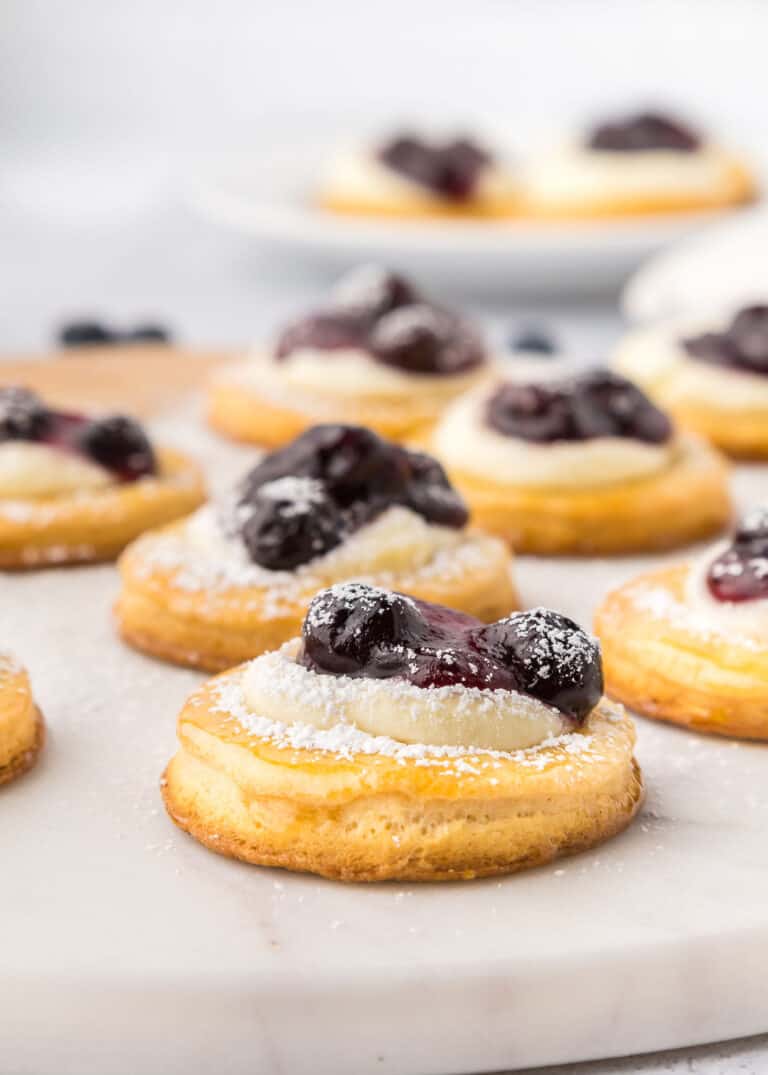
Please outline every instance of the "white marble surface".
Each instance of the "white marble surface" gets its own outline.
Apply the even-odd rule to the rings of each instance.
[[[2,794],[3,911],[0,921],[0,1071],[36,1073],[207,1072],[381,1072],[446,1075],[645,1051],[764,1031],[768,1024],[764,966],[768,955],[765,748],[713,741],[642,722],[638,752],[650,786],[644,814],[626,835],[603,848],[526,876],[465,886],[352,888],[245,867],[214,857],[173,829],[162,811],[156,782],[174,744],[173,715],[199,676],[148,661],[115,643],[109,621],[115,574],[109,567],[0,578],[0,637],[28,661],[52,734],[38,769]],[[238,245],[188,224],[181,215],[155,209],[119,226],[17,218],[5,256],[17,267],[9,277],[2,329],[17,346],[40,344],[54,320],[76,309],[124,315],[168,312],[186,337],[245,339],[312,289],[312,281],[256,273]],[[619,559],[606,565],[528,560],[519,569],[525,599],[555,603],[583,619],[603,588],[636,567]],[[593,1072],[762,1071],[768,1062],[767,1043],[758,1041],[589,1066]],[[562,336],[586,352],[612,337],[616,321],[606,309],[559,308],[551,312]],[[200,440],[197,445],[220,478],[249,453],[215,450]],[[738,476],[742,497],[765,484],[765,474],[752,468]]]

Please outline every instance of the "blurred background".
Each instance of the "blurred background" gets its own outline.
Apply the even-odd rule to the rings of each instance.
[[[308,139],[334,142],[354,132],[391,129],[403,121],[436,122],[471,129],[476,122],[502,129],[510,144],[535,141],[603,115],[652,103],[680,111],[760,161],[768,150],[767,5],[761,0],[473,0],[390,0],[384,5],[351,0],[130,0],[3,0],[0,42],[0,221],[4,258],[0,332],[5,353],[39,349],[49,345],[57,322],[82,313],[129,319],[151,317],[166,321],[184,342],[236,344],[262,333],[322,287],[317,263],[266,248],[190,209],[189,193],[223,155],[247,152],[257,160]],[[555,319],[574,346],[598,347],[616,330],[615,295],[592,296],[588,305],[539,294],[543,316]],[[497,295],[487,309],[499,323],[525,314],[531,303]]]

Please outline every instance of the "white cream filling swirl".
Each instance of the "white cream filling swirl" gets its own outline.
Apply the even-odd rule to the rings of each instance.
[[[379,679],[325,675],[309,670],[295,660],[300,644],[297,638],[276,651],[252,660],[245,673],[243,687],[246,703],[255,716],[288,723],[298,722],[323,730],[342,724],[351,725],[374,736],[385,736],[404,743],[443,746],[460,746],[505,751],[523,749],[573,730],[572,724],[556,710],[528,696],[511,691],[471,688],[460,685],[420,688],[401,678]]]
[[[729,191],[732,181],[733,164],[731,158],[717,146],[705,145],[692,152],[678,152],[662,149],[623,152],[592,149],[585,145],[569,142],[540,153],[530,158],[523,177],[526,195],[534,205],[543,208],[628,200],[659,197],[708,197]]]
[[[106,469],[79,456],[44,444],[13,440],[0,444],[0,498],[20,500],[60,496],[99,489],[114,483],[114,478]]]

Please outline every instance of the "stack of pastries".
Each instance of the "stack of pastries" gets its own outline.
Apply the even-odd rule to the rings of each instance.
[[[265,449],[229,491],[207,504],[199,466],[172,450],[157,447],[135,418],[62,413],[22,387],[0,389],[0,567],[9,570],[119,558],[116,627],[125,643],[156,659],[218,674],[195,690],[178,717],[178,748],[161,781],[170,818],[205,846],[244,861],[355,881],[467,879],[519,870],[589,847],[619,833],[634,817],[644,794],[632,720],[623,708],[718,734],[768,738],[768,654],[763,627],[768,606],[768,515],[763,508],[742,519],[732,536],[687,566],[657,570],[621,586],[600,604],[593,635],[555,608],[525,608],[525,566],[515,556],[607,556],[674,548],[722,533],[732,518],[727,465],[715,445],[745,455],[714,411],[733,413],[743,376],[757,383],[768,365],[768,315],[762,307],[738,311],[726,323],[675,334],[655,372],[635,339],[621,348],[614,368],[578,368],[554,356],[503,361],[464,316],[433,301],[401,276],[368,266],[344,279],[322,306],[294,320],[266,347],[212,378],[207,390],[209,422],[216,431]],[[0,658],[0,782],[30,767],[42,743],[44,726],[25,674],[12,658]],[[491,162],[454,145],[466,167],[486,169],[484,193],[495,191]],[[594,139],[613,153],[629,135],[620,125]],[[709,402],[706,421],[679,385],[692,383]]]

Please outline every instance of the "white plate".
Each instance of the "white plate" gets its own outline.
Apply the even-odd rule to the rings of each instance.
[[[357,262],[374,259],[463,291],[503,294],[595,293],[618,285],[643,258],[718,217],[723,213],[666,214],[617,221],[563,222],[408,221],[339,215],[313,206],[310,199],[328,149],[304,148],[231,158],[212,166],[190,191],[193,205],[205,215],[278,250],[337,272]]]
[[[687,239],[648,261],[628,282],[622,297],[623,310],[631,321],[643,322],[736,307],[744,303],[768,300],[768,210],[758,207],[741,212],[733,218],[709,229],[702,235]]]

